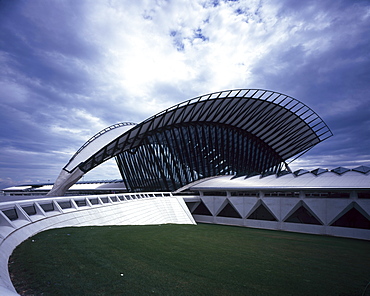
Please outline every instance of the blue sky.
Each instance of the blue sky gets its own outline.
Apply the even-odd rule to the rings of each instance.
[[[62,168],[83,143],[103,128],[119,122],[139,122],[160,111],[182,101],[207,93],[236,88],[262,88],[287,94],[305,103],[319,114],[331,129],[334,135],[291,164],[291,169],[346,166],[370,165],[370,2],[353,0],[281,1],[246,1],[164,0],[151,1],[111,0],[0,0],[0,188],[16,184],[54,181]],[[119,173],[113,160],[86,174],[85,180],[119,178]]]

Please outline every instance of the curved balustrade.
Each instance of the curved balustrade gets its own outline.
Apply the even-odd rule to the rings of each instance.
[[[134,225],[164,224],[168,223],[177,224],[196,224],[184,201],[181,197],[175,197],[170,193],[156,193],[119,194],[64,197],[32,199],[0,203],[0,295],[4,296],[17,294],[11,282],[8,271],[8,260],[15,247],[28,238],[37,233],[50,229],[77,226]]]

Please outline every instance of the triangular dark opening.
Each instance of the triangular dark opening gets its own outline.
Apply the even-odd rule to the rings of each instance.
[[[292,214],[284,221],[287,222],[294,223],[313,224],[318,225],[322,225],[322,224],[315,216],[311,214],[309,210],[308,210],[302,205]]]
[[[217,216],[224,217],[238,218],[242,218],[241,216],[232,205],[228,202],[222,210],[221,210]]]
[[[211,212],[209,210],[205,204],[204,204],[202,200],[199,205],[196,207],[192,213],[193,214],[199,215],[212,216]]]
[[[355,208],[352,208],[334,222],[330,225],[333,226],[346,227],[355,228],[370,229],[370,220],[367,218]]]
[[[197,202],[186,202],[186,204],[190,212],[192,211],[192,210],[195,206],[196,203],[197,205]]]
[[[261,220],[272,221],[277,221],[276,217],[267,209],[265,205],[261,203],[253,212],[251,215],[249,215],[247,219]]]

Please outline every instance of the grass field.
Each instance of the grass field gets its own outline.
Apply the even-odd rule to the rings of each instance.
[[[236,227],[216,225],[199,224],[193,225],[122,226],[102,227],[67,228],[43,232],[29,239],[17,247],[9,261],[9,267],[13,282],[18,292],[24,295],[370,295],[370,287],[364,290],[370,279],[370,242],[358,240]]]

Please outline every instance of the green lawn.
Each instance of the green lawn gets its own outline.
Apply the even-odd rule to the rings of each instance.
[[[370,242],[358,240],[236,227],[216,225],[199,224],[193,225],[124,226],[69,228],[46,231],[29,239],[16,248],[10,260],[9,268],[18,292],[27,295],[363,295],[370,295],[370,287],[363,293],[366,286],[370,280]]]

